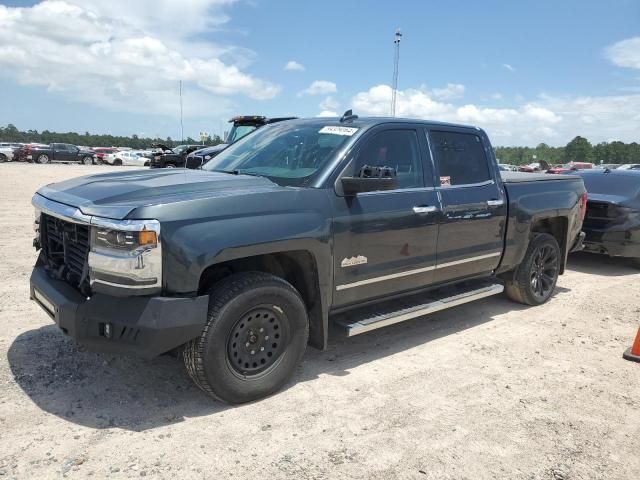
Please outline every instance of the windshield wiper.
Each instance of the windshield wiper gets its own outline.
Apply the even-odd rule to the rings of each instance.
[[[216,169],[208,170],[208,171],[213,172],[229,174],[236,175],[241,175],[258,176],[262,176],[262,175],[255,173],[248,172],[240,170],[232,170]]]

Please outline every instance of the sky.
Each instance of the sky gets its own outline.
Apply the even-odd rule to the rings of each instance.
[[[49,0],[37,2],[0,1],[0,125],[12,123],[20,129],[67,131],[181,138],[179,84],[182,80],[184,135],[198,138],[201,130],[217,135],[228,129],[228,119],[236,115],[297,116],[336,116],[351,108],[360,116],[389,116],[391,103],[395,29],[402,29],[396,115],[476,125],[485,129],[495,145],[563,145],[579,134],[592,141],[640,141],[640,0],[496,1],[406,1],[194,0]]]

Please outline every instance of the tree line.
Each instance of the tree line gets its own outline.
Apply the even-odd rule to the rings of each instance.
[[[549,165],[566,163],[574,161],[579,162],[590,162],[598,164],[611,164],[640,163],[640,144],[636,142],[626,143],[619,141],[603,142],[592,145],[585,137],[577,136],[564,147],[552,147],[544,143],[540,143],[535,147],[499,147],[495,148],[496,157],[504,164],[522,165],[545,160]]]
[[[170,137],[162,138],[139,137],[138,135],[126,136],[102,135],[92,134],[88,132],[82,134],[75,132],[69,132],[63,133],[44,130],[41,133],[36,130],[31,130],[21,131],[12,124],[9,124],[5,127],[0,127],[0,141],[7,142],[30,143],[40,143],[44,144],[57,143],[66,143],[80,146],[95,147],[128,147],[134,149],[144,149],[159,143],[172,148],[180,144],[198,144],[202,142],[189,137],[183,141],[175,140]],[[214,135],[205,142],[206,145],[216,145],[223,142],[218,135]]]

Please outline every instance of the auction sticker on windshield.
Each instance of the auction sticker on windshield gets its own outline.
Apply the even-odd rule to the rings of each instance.
[[[359,128],[348,127],[336,126],[325,126],[319,130],[319,133],[333,134],[336,135],[352,136]]]

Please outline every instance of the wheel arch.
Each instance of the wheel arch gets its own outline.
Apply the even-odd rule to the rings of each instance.
[[[202,294],[218,282],[235,273],[257,271],[271,274],[279,277],[290,283],[300,294],[307,308],[309,319],[309,345],[321,349],[326,348],[328,333],[328,313],[320,286],[318,262],[314,254],[307,250],[288,250],[286,251],[272,252],[232,259],[209,265],[201,273],[198,285],[198,293]]]
[[[568,245],[568,218],[563,216],[557,216],[553,217],[550,217],[535,219],[531,226],[531,236],[537,233],[546,233],[552,235],[558,243],[562,257],[561,256],[560,274],[563,274],[565,269],[567,257]]]

